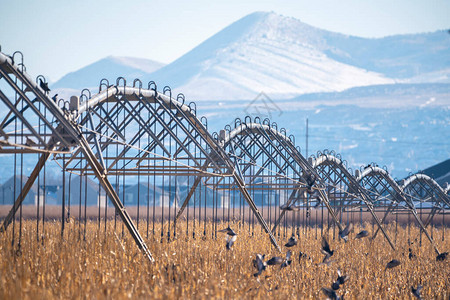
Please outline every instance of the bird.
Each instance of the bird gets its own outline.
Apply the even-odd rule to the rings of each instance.
[[[322,247],[321,251],[325,256],[322,262],[323,263],[329,263],[329,259],[333,254],[334,252],[335,251],[330,249],[330,245],[324,235],[322,241]]]
[[[386,271],[388,269],[390,269],[398,266],[402,263],[401,262],[395,259],[391,260],[391,261],[387,263],[385,270]]]
[[[220,230],[218,230],[218,232],[222,232],[227,233],[226,248],[227,250],[231,250],[231,248],[235,242],[237,238],[237,235],[233,229],[232,229],[228,226],[227,228]]]
[[[440,253],[438,256],[437,254],[436,261],[444,261],[447,257],[448,256],[448,252],[442,252],[444,253]]]
[[[37,145],[36,142],[35,142],[31,139],[27,137],[26,140],[25,145],[31,147]]]
[[[231,248],[235,242],[237,238],[237,235],[232,236],[228,235],[227,238],[226,244],[226,248],[227,250],[231,250]]]
[[[289,239],[287,243],[284,245],[287,247],[292,247],[296,245],[297,245],[298,240],[297,239],[295,236],[296,235],[292,235]]]
[[[316,179],[315,175],[309,172],[305,172],[303,176],[306,182],[307,187],[306,191],[307,189],[308,194],[313,194],[314,191],[313,191],[312,187],[314,186]]]
[[[368,236],[369,234],[369,232],[365,230],[362,230],[362,231],[358,233],[355,237],[355,239],[360,239]]]
[[[421,284],[420,284],[416,287],[418,288],[414,288],[414,286],[411,287],[411,290],[413,294],[416,298],[420,300],[422,299],[420,293],[422,289],[423,288]]]
[[[255,268],[256,268],[258,272],[253,274],[256,277],[260,275],[266,268],[268,263],[264,262],[265,256],[266,255],[256,254],[256,258],[253,260],[253,264]]]
[[[411,260],[411,259],[416,257],[416,255],[412,253],[412,249],[411,248],[407,249],[409,250],[409,252],[408,256],[410,260]]]
[[[310,258],[307,254],[300,251],[299,254],[299,261],[303,258],[307,259],[311,259]]]
[[[233,229],[232,229],[228,226],[228,227],[217,231],[220,232],[227,233],[227,234],[232,236],[237,235]]]
[[[341,239],[342,238],[346,243],[348,240],[348,235],[351,231],[352,233],[353,228],[353,224],[351,222],[349,225],[345,227],[342,231],[339,231],[339,235]]]
[[[292,261],[293,260],[290,260],[292,254],[290,250],[288,250],[286,255],[286,259],[284,261],[281,265],[280,267],[281,269],[290,265]]]
[[[349,276],[347,275],[342,275],[342,274],[339,268],[337,271],[338,275],[338,277],[334,283],[332,284],[332,288],[333,290],[337,290],[341,287],[339,286],[343,284],[349,279]]]
[[[289,205],[287,204],[289,203],[286,203],[281,206],[280,207],[281,210],[290,211],[297,211],[301,208],[299,206],[291,205],[293,204]]]
[[[267,265],[281,265],[284,261],[284,259],[282,257],[276,256],[274,257],[273,257],[269,260],[267,261]]]
[[[322,287],[321,289],[322,291],[329,299],[334,300],[339,300],[344,298],[340,297],[339,297],[333,289],[326,288]]]
[[[43,81],[42,78],[39,78],[40,84],[41,89],[47,94],[51,91],[50,90],[48,86],[48,83]]]

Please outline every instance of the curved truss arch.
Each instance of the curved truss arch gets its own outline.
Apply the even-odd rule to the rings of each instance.
[[[332,203],[337,209],[337,214],[339,214],[341,218],[344,211],[344,209],[361,209],[364,207],[369,211],[388,242],[393,249],[395,249],[394,245],[384,229],[381,221],[374,211],[374,204],[364,188],[360,185],[356,179],[350,172],[345,165],[345,161],[331,153],[324,151],[324,153],[318,153],[317,159],[312,157],[311,164],[326,183],[328,191],[328,196]],[[373,238],[376,236],[374,233]]]
[[[260,206],[270,205],[273,198],[276,207],[281,206],[285,208],[293,207],[297,202],[306,202],[304,193],[308,191],[316,195],[320,195],[337,225],[342,230],[341,226],[329,205],[327,196],[323,191],[323,184],[320,177],[303,156],[295,145],[293,136],[286,136],[286,130],[282,128],[278,130],[277,125],[272,123],[267,119],[261,124],[257,118],[253,121],[247,116],[246,121],[242,122],[238,119],[235,123],[235,128],[221,131],[221,143],[228,154],[234,158],[236,169],[253,192],[258,191],[261,198],[259,202]],[[273,233],[288,210],[282,209],[277,218],[275,213],[276,221],[272,229]]]
[[[405,180],[402,185],[402,188],[414,204],[415,207],[420,206],[420,208],[424,208],[429,210],[428,217],[423,222],[425,229],[432,222],[435,215],[442,212],[443,213],[450,208],[450,204],[449,197],[441,186],[434,180],[430,177],[424,174],[413,174]]]
[[[400,207],[408,213],[412,214],[419,226],[426,235],[428,239],[435,249],[435,251],[439,254],[437,247],[418,215],[414,203],[409,195],[405,194],[402,187],[398,185],[396,181],[391,177],[387,170],[373,165],[369,165],[361,171],[357,170],[356,175],[356,179],[365,190],[371,199],[373,204],[376,209],[384,209],[385,211],[381,221],[383,224],[388,215],[393,212],[398,213]],[[374,235],[375,237],[378,230]]]
[[[449,208],[449,188],[442,189],[432,180],[420,174],[413,175],[400,186],[385,171],[372,166],[355,177],[338,154],[326,151],[308,159],[303,157],[292,136],[288,136],[285,129],[267,119],[235,119],[234,128],[227,126],[218,133],[209,133],[207,118],[196,116],[196,103],[186,104],[182,93],[173,98],[170,88],[165,86],[161,93],[153,81],[145,89],[138,78],[129,87],[124,78],[120,78],[111,86],[107,80],[101,80],[98,94],[93,95],[87,90],[83,90],[80,97],[73,97],[68,101],[49,97],[49,89],[44,77],[40,75],[35,82],[28,76],[20,52],[7,56],[0,52],[0,108],[8,112],[0,124],[0,154],[40,154],[36,166],[15,200],[14,205],[0,230],[5,230],[41,170],[51,155],[62,164],[63,180],[66,173],[95,177],[115,207],[140,249],[152,260],[151,255],[126,210],[125,183],[138,183],[138,227],[139,221],[140,178],[146,177],[149,191],[151,176],[154,190],[161,185],[162,195],[158,201],[162,207],[169,206],[169,216],[174,211],[175,223],[193,197],[194,203],[201,195],[201,187],[221,192],[229,202],[230,194],[236,192],[244,199],[274,244],[279,249],[273,233],[289,208],[319,205],[325,205],[339,229],[343,230],[335,212],[342,214],[344,208],[367,208],[390,244],[394,248],[374,211],[382,200],[389,205],[400,205],[414,212],[416,204],[429,205],[436,213]],[[279,211],[278,217],[271,231],[264,218],[264,206],[269,217],[273,206]],[[181,194],[186,198],[177,212],[177,207]],[[204,195],[206,225],[206,191]],[[170,221],[167,233],[170,238]],[[375,182],[382,182],[382,188]]]
[[[226,156],[206,128],[193,112],[190,107],[168,95],[158,92],[154,89],[145,89],[133,87],[115,85],[93,96],[80,105],[75,118],[79,127],[92,133],[88,140],[97,151],[97,155],[103,162],[109,174],[115,174],[116,170],[122,174],[131,175],[141,174],[190,176],[194,175],[213,176],[231,176],[230,169]],[[122,148],[115,159],[105,156],[108,149],[115,146]],[[162,167],[161,162],[176,164],[178,168]],[[116,166],[120,162],[124,167]],[[77,151],[74,156],[79,155]]]
[[[427,175],[418,173],[420,174],[414,174],[409,177],[404,181],[402,185],[402,189],[411,197],[412,202],[416,201],[423,202],[432,202],[434,206],[445,207],[450,208],[450,202],[449,198],[446,194],[446,191],[433,179]]]
[[[357,170],[356,173],[356,180],[366,189],[374,204],[377,205],[382,201],[393,202],[397,205],[399,205],[407,209],[414,209],[414,204],[410,200],[410,199],[404,196],[403,190],[390,175],[388,171],[377,166],[369,165],[361,171]]]
[[[59,107],[55,96],[51,99],[48,94],[50,90],[43,76],[39,76],[35,82],[29,77],[23,65],[23,56],[21,63],[15,65],[14,56],[10,57],[0,52],[0,99],[9,110],[1,125],[0,135],[3,139],[3,145],[1,150],[11,151],[15,153],[42,153],[35,167],[24,185],[20,184],[20,192],[4,221],[1,230],[5,231],[15,217],[16,212],[22,203],[51,154],[56,154],[61,152],[73,154],[69,149],[78,148],[86,160],[86,164],[99,181],[110,198],[124,223],[134,239],[137,245],[150,260],[154,260],[151,254],[108,179],[103,165],[99,163],[86,138],[85,133],[78,127],[71,114],[64,108]],[[6,134],[5,130],[14,121],[16,130],[10,134]],[[20,125],[20,132],[17,128],[18,121]],[[41,126],[45,127],[41,133]],[[16,143],[19,137],[20,144]]]

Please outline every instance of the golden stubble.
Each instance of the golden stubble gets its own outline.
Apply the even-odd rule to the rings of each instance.
[[[436,263],[436,255],[430,243],[422,235],[422,246],[419,246],[419,229],[413,226],[408,236],[408,229],[398,226],[396,248],[394,252],[380,234],[373,242],[366,238],[354,241],[354,232],[347,243],[334,238],[332,230],[326,234],[334,253],[330,265],[319,264],[322,260],[320,229],[316,239],[315,228],[299,229],[298,244],[290,249],[293,253],[292,264],[283,270],[278,266],[269,267],[258,277],[253,276],[256,270],[251,263],[257,253],[266,254],[266,260],[275,255],[284,257],[287,248],[282,246],[283,253],[279,253],[270,243],[268,236],[257,226],[249,232],[249,225],[229,224],[239,235],[231,251],[225,249],[225,234],[217,232],[217,238],[212,236],[213,223],[206,223],[207,236],[203,235],[203,223],[195,229],[196,239],[192,238],[192,223],[188,237],[185,233],[186,223],[182,221],[177,223],[177,238],[167,242],[168,223],[164,224],[164,237],[161,238],[161,224],[155,224],[155,234],[146,238],[146,224],[141,222],[140,231],[156,261],[151,264],[140,252],[126,229],[123,233],[121,222],[114,231],[114,221],[108,221],[104,231],[104,225],[88,220],[84,241],[83,226],[72,220],[66,227],[63,239],[60,234],[61,226],[60,221],[45,223],[45,233],[40,229],[38,242],[35,221],[24,221],[21,242],[21,250],[17,251],[18,233],[15,229],[15,246],[11,246],[12,232],[11,228],[1,235],[0,250],[0,299],[48,299],[52,298],[75,299],[83,298],[98,299],[150,298],[155,299],[182,298],[209,299],[280,298],[325,299],[320,287],[329,287],[336,278],[338,268],[351,277],[337,293],[348,299],[412,299],[411,286],[423,285],[422,295],[425,299],[432,298],[448,299],[450,292],[450,259]],[[441,251],[450,251],[450,235],[442,241],[442,229],[434,228],[434,235],[436,243]],[[399,259],[402,265],[385,271],[386,263],[393,259]],[[278,241],[281,246],[288,240],[291,231],[285,236],[282,228]],[[395,224],[388,226],[389,236],[394,237]],[[410,260],[408,256],[410,246],[416,257]],[[300,250],[308,256],[299,259]],[[412,239],[413,244],[408,246],[408,238]],[[219,229],[228,225],[218,224]],[[354,231],[362,229],[356,225]]]

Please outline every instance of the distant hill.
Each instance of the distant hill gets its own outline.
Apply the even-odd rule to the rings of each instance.
[[[135,78],[141,78],[145,75],[154,71],[164,66],[164,64],[150,60],[141,58],[109,56],[96,62],[64,76],[53,84],[51,86],[52,89],[65,89],[80,90],[84,88],[98,87],[100,80],[104,78],[108,79],[111,83],[115,83],[117,77],[122,76],[129,81],[130,85]]]
[[[170,64],[166,65],[148,60],[125,57],[108,57],[74,72],[68,74],[51,86],[56,89],[63,89],[62,94],[73,94],[74,90],[89,87],[97,87],[101,78],[108,78],[112,84],[118,76],[126,77],[129,83],[136,77],[145,82],[155,80],[159,87],[170,86],[174,94],[183,92],[189,100],[246,100],[253,99],[262,91],[274,100],[294,98],[301,95],[314,93],[339,92],[355,87],[392,85],[397,84],[450,83],[450,34],[444,30],[428,33],[389,36],[382,38],[362,38],[324,30],[308,25],[295,18],[282,16],[272,12],[256,12],[242,18],[225,28]]]
[[[437,183],[441,185],[441,187],[444,187],[446,183],[450,183],[450,159],[441,162],[435,165],[429,167],[422,171],[422,173],[427,175],[431,177],[436,180]]]
[[[322,92],[342,91],[352,87],[400,83],[418,83],[431,82],[450,83],[450,35],[445,31],[405,35],[398,35],[374,39],[355,37],[316,28],[306,24],[297,19],[283,16],[274,13],[258,12],[249,15],[230,25],[172,63],[143,78],[147,81],[151,79],[162,85],[169,85],[194,100],[215,100],[252,99],[262,91],[274,99],[284,99],[303,94]]]

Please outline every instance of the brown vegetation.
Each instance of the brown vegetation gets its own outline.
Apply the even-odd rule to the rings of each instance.
[[[262,298],[271,297],[279,299],[296,298],[326,299],[321,291],[321,287],[329,287],[336,278],[338,267],[351,278],[338,290],[338,295],[345,294],[345,299],[412,299],[411,286],[423,285],[422,295],[425,299],[432,298],[448,299],[450,292],[450,259],[439,263],[435,259],[436,255],[429,242],[424,239],[421,247],[418,243],[419,231],[416,227],[407,228],[398,227],[397,238],[397,251],[393,251],[380,234],[373,242],[368,238],[355,241],[354,236],[361,229],[357,225],[346,244],[331,231],[325,232],[335,253],[329,266],[322,264],[320,229],[316,240],[314,228],[300,229],[298,244],[290,248],[293,252],[292,265],[282,269],[278,266],[270,266],[257,277],[253,276],[256,270],[251,263],[257,253],[266,254],[266,260],[273,255],[285,256],[287,248],[282,247],[284,253],[280,254],[270,243],[267,235],[256,225],[252,236],[248,225],[230,224],[239,235],[231,251],[225,250],[225,233],[217,233],[217,238],[212,237],[213,223],[207,223],[207,235],[203,236],[203,224],[196,224],[196,239],[192,238],[193,223],[189,223],[189,237],[185,235],[186,223],[178,223],[177,239],[168,242],[166,236],[168,224],[164,225],[164,237],[161,241],[161,224],[156,224],[156,233],[146,238],[146,224],[140,226],[142,234],[156,260],[153,264],[145,259],[126,230],[122,233],[122,225],[119,221],[114,231],[114,221],[108,221],[106,230],[96,222],[87,221],[86,240],[83,240],[84,226],[72,220],[67,225],[62,239],[60,221],[46,222],[44,234],[40,223],[39,236],[36,232],[36,221],[23,221],[20,252],[18,250],[18,223],[15,224],[15,245],[11,246],[12,226],[0,236],[0,299],[15,299],[86,298],[94,299],[147,298],[199,298],[203,299],[222,298]],[[441,228],[433,230],[440,251],[450,251],[450,236],[443,241]],[[386,264],[393,259],[399,260],[402,265],[385,271]],[[411,248],[416,257],[410,260],[408,256],[408,237],[413,241]],[[287,240],[292,232],[288,228],[287,235],[276,237],[282,246]],[[395,227],[390,225],[389,234],[395,237]],[[299,250],[310,257],[299,258]],[[227,225],[217,224],[218,230]],[[369,224],[366,229],[371,230]]]

